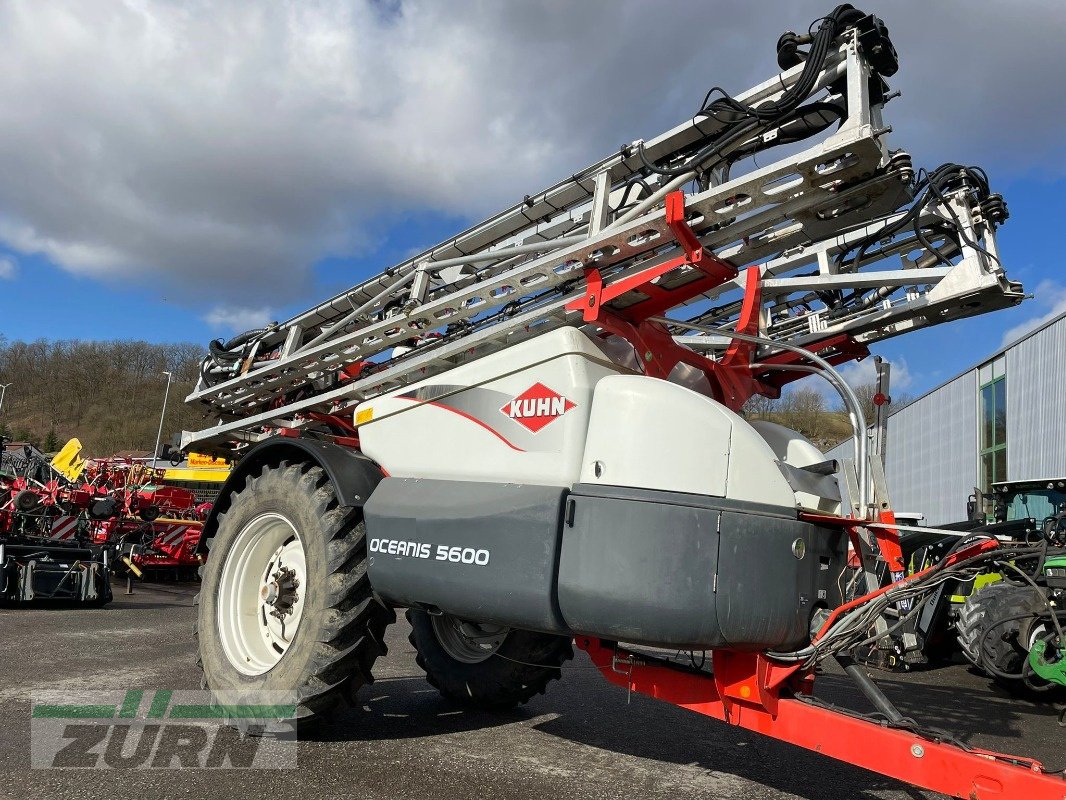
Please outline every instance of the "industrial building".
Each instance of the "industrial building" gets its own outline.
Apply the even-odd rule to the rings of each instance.
[[[887,424],[886,474],[894,509],[924,514],[926,524],[937,525],[965,518],[965,503],[976,487],[986,493],[993,482],[1066,477],[1066,416],[1063,405],[1062,365],[1066,364],[1066,314],[1060,315],[1030,332],[960,374],[914,400],[891,410]],[[834,458],[851,456],[850,440],[829,451]]]

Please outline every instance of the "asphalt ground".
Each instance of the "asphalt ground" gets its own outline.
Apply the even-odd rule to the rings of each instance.
[[[29,769],[29,696],[38,689],[198,689],[199,674],[194,665],[194,584],[140,584],[131,597],[120,594],[108,609],[0,609],[0,799],[27,800],[34,798],[212,798],[270,800],[290,798],[522,798],[552,800],[567,798],[804,798],[808,800],[907,799],[938,797],[860,769],[639,696],[607,684],[581,652],[564,670],[563,679],[521,709],[500,716],[465,711],[443,700],[426,683],[414,659],[403,618],[388,630],[389,655],[375,665],[376,682],[361,692],[362,705],[298,744],[298,768],[290,770],[73,770]],[[956,733],[971,745],[1037,757],[1049,765],[1066,766],[1058,708],[1013,699],[960,664],[919,673],[878,675],[879,683],[905,713]],[[853,695],[842,676],[829,674],[819,678],[819,692],[838,702]]]

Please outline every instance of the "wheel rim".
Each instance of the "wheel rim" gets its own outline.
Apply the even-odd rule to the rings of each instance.
[[[459,662],[470,664],[481,663],[496,654],[511,629],[501,626],[468,622],[447,614],[437,614],[430,617],[431,623],[437,639],[447,654]]]
[[[256,517],[239,532],[223,565],[219,588],[218,625],[222,647],[230,663],[241,673],[251,676],[264,674],[277,665],[297,635],[305,606],[306,564],[304,548],[294,525],[280,514],[272,513]]]

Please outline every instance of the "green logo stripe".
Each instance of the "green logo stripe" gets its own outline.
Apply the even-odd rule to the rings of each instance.
[[[35,704],[32,710],[32,718],[114,718],[116,711],[116,705],[59,705]]]
[[[172,694],[171,690],[162,690],[155,693],[148,713],[146,718],[157,719],[162,718],[166,716],[166,712],[171,700]]]
[[[189,719],[193,718],[270,719],[291,719],[295,717],[296,711],[296,705],[269,705],[238,704],[234,705],[175,705],[170,708],[169,717]]]
[[[143,691],[139,690],[131,690],[126,692],[122,706],[119,712],[119,716],[123,718],[131,718],[135,717],[143,696]]]

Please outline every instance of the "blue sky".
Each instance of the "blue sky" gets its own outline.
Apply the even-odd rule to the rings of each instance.
[[[1031,177],[992,182],[1006,196],[1012,216],[998,234],[1002,258],[1009,275],[1037,295],[1017,307],[907,335],[875,346],[874,351],[895,363],[898,388],[915,395],[943,381],[1000,347],[1009,332],[1066,310],[1066,266],[1057,232],[1066,222],[1066,180],[1049,181]],[[69,274],[42,255],[24,256],[6,250],[3,255],[17,264],[13,276],[0,281],[4,310],[0,330],[7,338],[138,338],[153,342],[202,342],[234,332],[231,324],[211,324],[203,317],[216,301],[206,289],[200,301],[168,298],[166,292],[146,286]],[[462,228],[464,219],[428,210],[383,230],[378,248],[361,258],[329,258],[314,265],[314,281],[304,296],[275,306],[281,317],[288,315],[406,257],[412,250],[433,244]]]
[[[218,307],[220,298],[214,295],[209,284],[200,287],[194,296],[173,292],[132,279],[121,280],[72,274],[41,254],[21,254],[0,245],[0,334],[10,339],[141,339],[153,343],[188,342],[205,344],[212,338],[226,337],[245,328],[246,319],[243,307],[232,317],[210,311]],[[286,300],[283,294],[270,307],[272,319],[284,319],[409,256],[412,250],[421,250],[466,227],[472,221],[430,209],[422,214],[408,214],[402,221],[378,230],[379,242],[372,251],[358,258],[325,258],[311,266],[311,282],[301,294]],[[224,299],[228,302],[240,302],[230,291]]]
[[[1027,292],[1035,296],[1016,307],[907,334],[875,346],[871,349],[895,364],[894,377],[905,376],[900,389],[910,394],[919,394],[950,378],[982,359],[1022,333],[1054,315],[1066,312],[1066,262],[1056,233],[1066,222],[1066,180],[1051,181],[1033,177],[998,180],[992,175],[993,189],[1001,192],[1007,201],[1012,216],[997,234],[1002,260],[1009,278],[1023,283]]]
[[[0,304],[0,334],[10,339],[65,338],[204,342],[271,319],[283,319],[601,157],[622,142],[652,136],[686,118],[711,84],[739,91],[774,74],[773,43],[785,29],[802,30],[832,4],[819,0],[789,0],[774,7],[703,0],[665,0],[667,17],[687,19],[684,27],[646,23],[662,17],[664,4],[650,0],[531,0],[523,3],[327,0],[312,4],[109,2],[13,0],[0,6]],[[920,393],[997,349],[1007,334],[1066,307],[1058,239],[1066,210],[1066,104],[1047,103],[1047,76],[1066,72],[1059,36],[1066,23],[1066,5],[1056,0],[1018,0],[1008,16],[994,3],[897,1],[869,8],[885,17],[900,54],[900,72],[890,80],[904,95],[885,109],[893,146],[906,147],[924,167],[948,160],[984,166],[1012,209],[999,241],[1008,274],[1038,296],[1015,309],[904,336],[875,348],[895,363],[898,389]]]

